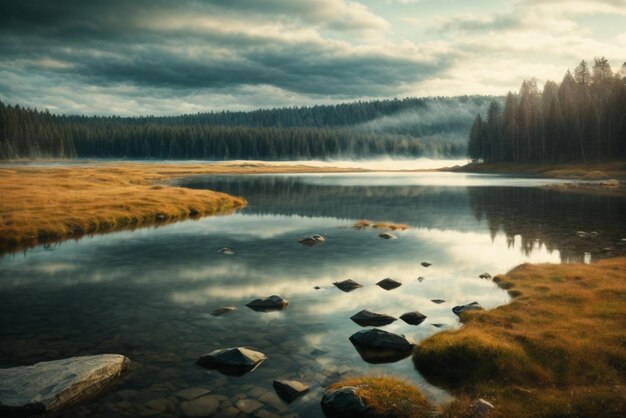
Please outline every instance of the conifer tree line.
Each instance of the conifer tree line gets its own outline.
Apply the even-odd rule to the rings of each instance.
[[[336,105],[260,110],[249,112],[220,112],[164,117],[73,116],[57,115],[0,102],[0,159],[35,158],[100,158],[167,159],[284,159],[373,157],[383,155],[414,157],[422,155],[463,156],[466,152],[466,144],[462,138],[471,123],[472,116],[445,115],[436,121],[420,121],[410,126],[387,126],[383,130],[364,124],[382,118],[422,109],[432,104],[451,103],[485,108],[492,98],[484,96],[465,96],[454,98],[413,98],[351,103]],[[453,134],[457,139],[451,140],[444,136],[435,138],[440,132]]]
[[[502,107],[496,100],[490,104],[485,119],[479,112],[469,132],[468,153],[472,159],[488,162],[511,162],[518,163],[536,161],[548,162],[618,160],[626,158],[626,62],[614,73],[607,58],[595,58],[591,69],[583,59],[573,73],[568,70],[560,84],[548,80],[540,92],[535,78],[523,82],[518,94],[509,92]]]

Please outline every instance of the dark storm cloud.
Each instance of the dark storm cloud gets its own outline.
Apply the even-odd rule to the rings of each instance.
[[[41,0],[5,1],[0,3],[0,72],[36,77],[39,84],[47,75],[90,85],[105,86],[124,84],[142,87],[190,90],[235,88],[248,85],[269,85],[295,93],[357,97],[395,94],[400,86],[422,79],[445,68],[449,59],[442,54],[412,50],[408,52],[363,47],[322,36],[323,31],[362,31],[363,36],[385,27],[386,22],[359,4],[342,0],[321,0],[316,3],[302,0],[283,1],[273,0],[190,1],[146,0],[129,1]]]

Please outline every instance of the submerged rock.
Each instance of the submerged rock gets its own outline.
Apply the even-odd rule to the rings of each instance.
[[[262,311],[262,312],[274,310],[281,310],[287,307],[289,301],[277,295],[273,295],[265,298],[260,298],[249,302],[246,306],[256,311]]]
[[[131,362],[126,356],[115,354],[103,354],[99,355],[75,357],[59,360],[36,363],[35,365],[0,369],[0,412],[15,414],[25,414],[42,413],[61,408],[67,405],[76,403],[100,393],[117,380],[128,368]]]
[[[356,387],[348,386],[333,390],[329,390],[325,392],[321,401],[322,410],[327,417],[332,418],[354,418],[366,416],[369,411],[369,409],[362,398],[358,395]]]
[[[180,406],[185,415],[191,417],[199,417],[210,416],[214,414],[219,409],[220,399],[213,395],[205,395],[192,400],[185,401],[180,404]]]
[[[355,289],[363,287],[364,286],[350,279],[348,279],[340,282],[335,282],[333,283],[336,287],[345,292],[349,292],[355,290]]]
[[[224,314],[229,313],[233,311],[237,310],[237,308],[232,306],[227,306],[229,307],[224,307],[218,308],[214,310],[210,313],[213,316],[220,316]]]
[[[426,278],[422,276],[421,276],[417,279],[419,283],[424,282],[422,281],[426,280]]]
[[[394,235],[390,233],[386,232],[379,234],[379,237],[385,239],[389,240],[391,239],[395,239],[398,238]]]
[[[419,325],[428,317],[418,311],[414,311],[412,312],[407,312],[400,316],[400,320],[401,319],[408,324],[413,325]]]
[[[490,279],[492,276],[487,272],[485,272],[481,274],[480,273],[479,278],[484,279]]]
[[[351,317],[351,320],[361,326],[382,326],[387,325],[397,320],[397,319],[391,316],[383,314],[375,313],[371,312],[367,310],[362,310],[356,314]]]
[[[314,234],[314,235],[298,240],[299,243],[306,246],[313,246],[321,242],[325,242],[325,237],[322,237],[324,236],[318,234]]]
[[[236,347],[234,348],[218,349],[202,356],[197,360],[196,364],[204,368],[216,370],[226,375],[241,376],[257,368],[267,357],[263,353],[242,347]]]
[[[273,381],[273,386],[276,392],[285,402],[290,403],[299,397],[303,395],[309,391],[310,387],[307,385],[298,381],[292,380],[281,379],[277,379]]]
[[[431,263],[427,262],[421,262],[421,265],[424,267],[428,267],[432,265]]]
[[[363,359],[367,362],[376,364],[381,363],[395,362],[408,356],[412,353],[414,345],[403,336],[395,334],[374,328],[357,332],[349,338]]]
[[[439,299],[433,299],[430,301],[436,304],[440,304],[445,303],[445,300]]]
[[[389,278],[385,278],[377,283],[377,285],[386,290],[391,290],[396,288],[402,285],[403,284],[399,282]]]
[[[477,302],[473,302],[469,304],[456,306],[452,308],[453,313],[457,314],[455,315],[459,315],[462,313],[466,311],[473,310],[481,310],[483,309],[481,305]]]

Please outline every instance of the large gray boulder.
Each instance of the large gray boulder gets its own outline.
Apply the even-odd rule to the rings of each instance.
[[[348,386],[337,389],[326,391],[321,401],[322,408],[325,415],[330,418],[354,418],[367,416],[370,411],[363,399],[358,395],[356,387]]]
[[[294,401],[294,400],[308,392],[310,388],[309,386],[301,382],[293,380],[279,379],[273,380],[273,386],[277,393],[285,402],[290,403]]]
[[[289,301],[277,295],[273,295],[271,296],[254,300],[245,305],[256,311],[263,311],[261,312],[276,310],[281,310],[287,307]]]
[[[388,315],[371,312],[367,310],[362,310],[350,318],[359,325],[364,327],[367,326],[384,326],[392,323],[398,319]]]
[[[197,360],[196,364],[204,368],[216,370],[226,375],[241,376],[257,368],[267,357],[263,353],[242,347],[235,347],[233,348],[218,349],[202,356]]]
[[[477,302],[472,302],[472,303],[464,305],[459,305],[452,308],[453,313],[457,314],[455,315],[459,315],[462,313],[466,311],[475,310],[481,310],[483,309],[481,305]]]
[[[356,333],[349,338],[365,362],[376,364],[381,363],[388,363],[397,361],[407,357],[413,352],[414,344],[408,340],[403,336],[384,331],[379,329],[373,328],[374,329],[363,330]]]
[[[89,356],[73,357],[59,360],[36,363],[34,365],[0,369],[0,416],[5,413],[16,414],[24,414],[43,413],[76,403],[99,394],[111,385],[128,369],[130,361],[126,356],[115,354],[104,354]]]

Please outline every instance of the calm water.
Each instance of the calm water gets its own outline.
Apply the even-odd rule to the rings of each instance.
[[[508,296],[489,281],[477,278],[481,272],[502,273],[522,262],[590,261],[602,256],[601,248],[612,247],[614,253],[624,251],[617,243],[626,235],[626,199],[562,193],[539,187],[549,181],[463,174],[373,174],[197,177],[177,182],[189,187],[214,189],[247,197],[249,206],[237,214],[82,239],[0,258],[0,368],[85,354],[122,353],[135,362],[126,379],[107,395],[67,410],[68,416],[132,416],[153,414],[151,400],[159,399],[169,414],[181,415],[179,389],[204,387],[216,395],[223,413],[243,399],[258,399],[263,410],[281,415],[320,416],[321,388],[341,376],[367,373],[399,375],[421,386],[433,400],[442,401],[449,395],[423,381],[408,358],[391,364],[373,365],[364,362],[347,338],[362,328],[348,318],[362,309],[397,316],[417,309],[429,317],[421,326],[409,326],[400,320],[383,328],[419,341],[440,330],[433,323],[450,329],[459,326],[451,307],[478,300],[487,309],[508,302]],[[197,357],[215,348],[246,346],[262,351],[270,358],[256,370],[242,377],[229,377],[194,366]],[[272,380],[279,377],[295,378],[313,386],[310,394],[287,407],[273,393]],[[350,225],[359,218],[400,222],[411,226],[394,240],[382,240],[374,230],[354,230]],[[282,312],[258,313],[244,306],[254,298],[277,294],[289,299],[289,307]],[[349,293],[340,292],[331,283],[350,278],[366,286]],[[299,238],[316,233],[325,235],[327,242],[310,248],[296,243]],[[387,276],[404,284],[389,292],[374,284]],[[208,315],[214,308],[234,305],[240,309],[219,318]],[[578,230],[599,232],[595,239],[583,239],[576,236]],[[229,257],[216,252],[223,247],[232,247],[236,254]],[[433,263],[430,268],[420,266],[421,260]],[[437,305],[430,299],[442,299],[447,302]]]

